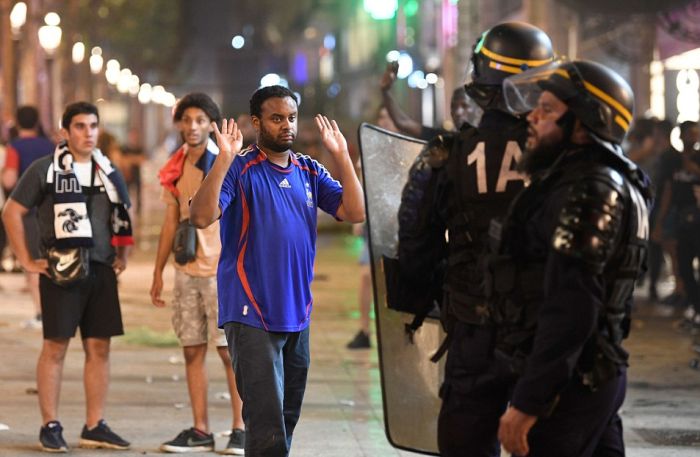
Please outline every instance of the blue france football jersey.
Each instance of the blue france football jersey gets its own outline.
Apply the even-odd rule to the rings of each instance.
[[[317,227],[317,208],[335,216],[342,199],[342,187],[321,164],[307,156],[292,153],[290,163],[285,169],[273,164],[257,146],[251,146],[235,159],[224,180],[219,200],[221,211],[220,227],[222,248],[218,269],[219,327],[228,322],[237,322],[271,331],[300,331],[308,327],[313,302],[310,286],[313,276]]]

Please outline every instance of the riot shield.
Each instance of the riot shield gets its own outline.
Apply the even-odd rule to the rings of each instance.
[[[388,440],[394,447],[417,452],[437,455],[437,421],[440,405],[438,390],[443,380],[444,359],[438,364],[431,362],[430,358],[443,340],[444,334],[438,320],[428,317],[410,340],[404,326],[412,321],[413,314],[401,311],[401,306],[389,306],[387,279],[392,274],[389,263],[396,258],[398,241],[398,211],[401,199],[401,193],[407,179],[409,170],[424,145],[423,141],[386,131],[373,125],[362,124],[359,129],[360,148],[366,204],[371,262],[374,291],[374,300],[385,429]]]

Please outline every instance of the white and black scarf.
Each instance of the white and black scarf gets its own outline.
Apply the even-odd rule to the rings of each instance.
[[[84,247],[93,247],[92,229],[88,215],[86,199],[72,166],[74,158],[65,142],[58,144],[54,153],[53,162],[49,168],[47,175],[47,184],[52,185],[52,191],[54,202],[54,228],[57,248]],[[121,175],[117,173],[109,160],[99,149],[95,149],[92,153],[93,166],[104,187],[112,206],[112,246],[125,246],[133,244],[133,238],[130,218],[127,210],[130,205],[126,184]]]

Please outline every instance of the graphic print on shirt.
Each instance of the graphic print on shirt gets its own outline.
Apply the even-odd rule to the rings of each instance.
[[[291,188],[291,186],[289,182],[285,177],[279,184],[279,187],[282,188]]]
[[[305,184],[306,188],[306,193],[307,199],[306,201],[307,207],[312,208],[314,207],[313,196],[312,192],[311,191],[310,185],[307,181]]]

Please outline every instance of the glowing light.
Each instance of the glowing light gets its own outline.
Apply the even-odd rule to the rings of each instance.
[[[663,62],[656,60],[651,62],[650,67],[650,87],[651,91],[650,104],[650,110],[654,116],[660,119],[665,119],[665,89],[664,66]]]
[[[75,64],[79,64],[84,60],[85,54],[85,47],[84,43],[80,42],[75,42],[72,48],[72,60]]]
[[[414,88],[418,87],[420,81],[424,81],[425,80],[425,76],[423,72],[419,70],[415,70],[417,71],[414,71],[408,76],[407,83],[409,87]]]
[[[166,92],[163,86],[161,85],[155,85],[157,86],[153,86],[152,91],[151,98],[154,103],[163,104],[163,101],[166,96]]]
[[[404,13],[407,17],[411,17],[417,14],[419,8],[419,4],[417,0],[409,0],[405,3],[404,8]]]
[[[96,74],[97,74],[102,70],[103,64],[103,59],[102,55],[94,54],[90,56],[89,60],[89,64],[91,73]]]
[[[234,49],[240,49],[244,47],[245,43],[245,38],[241,35],[237,35],[232,38],[231,45]]]
[[[387,53],[386,58],[387,62],[391,62],[398,61],[400,57],[400,52],[397,50],[392,50]]]
[[[279,75],[275,73],[268,73],[261,78],[260,83],[260,87],[266,87],[270,86],[279,85],[281,79]]]
[[[323,45],[326,49],[330,50],[334,49],[336,45],[336,41],[335,36],[331,34],[328,34],[324,36]]]
[[[138,93],[138,101],[142,104],[146,104],[150,102],[151,101],[152,91],[152,87],[149,83],[144,83],[140,85],[140,89]]]
[[[400,79],[404,79],[408,77],[413,71],[413,59],[409,54],[405,52],[401,52],[398,60],[399,68],[397,72],[397,77]]]
[[[111,59],[107,62],[106,67],[105,76],[109,84],[114,85],[118,83],[120,76],[120,65],[118,61],[114,59]]]
[[[676,102],[678,113],[677,123],[687,121],[698,121],[700,117],[700,78],[695,70],[691,69],[686,69],[679,72],[676,79],[676,85],[679,91]]]
[[[369,13],[372,18],[376,20],[385,20],[392,19],[395,17],[398,6],[398,0],[363,0],[363,6],[366,12]]]
[[[428,73],[425,77],[426,82],[429,84],[436,84],[438,80],[438,76],[434,73]]]
[[[131,81],[131,77],[132,73],[130,69],[126,68],[120,71],[119,77],[117,83],[117,89],[119,93],[126,94],[129,90]]]
[[[308,80],[308,64],[306,55],[302,51],[297,51],[294,57],[292,67],[292,77],[294,81],[298,84],[305,84]]]
[[[53,12],[50,12],[45,15],[44,20],[46,24],[47,25],[52,26],[56,26],[60,25],[60,17],[57,13]]]
[[[62,31],[60,27],[55,25],[44,25],[39,28],[38,32],[38,36],[41,47],[45,50],[48,55],[52,55],[55,50],[57,49],[60,44],[62,35]]]
[[[27,6],[25,2],[19,2],[14,5],[11,11],[10,16],[10,21],[13,32],[18,33],[20,28],[26,23],[27,11]]]
[[[138,76],[132,74],[130,78],[129,87],[128,91],[130,95],[135,96],[137,96],[140,90],[140,81]]]

